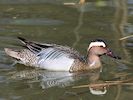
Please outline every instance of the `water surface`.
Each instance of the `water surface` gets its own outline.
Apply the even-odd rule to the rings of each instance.
[[[19,0],[0,0],[0,100],[59,100],[118,100],[132,100],[133,86],[124,86],[118,85],[109,87],[106,94],[102,95],[95,95],[89,92],[89,88],[83,88],[75,89],[71,88],[78,85],[87,84],[91,81],[99,79],[100,81],[111,80],[123,80],[129,77],[133,77],[132,73],[133,71],[133,51],[133,38],[129,38],[124,40],[118,40],[121,38],[133,34],[133,0],[91,0],[87,0],[83,5],[79,5],[78,0]],[[21,36],[26,38],[30,40],[34,40],[39,42],[54,43],[65,45],[72,47],[77,50],[84,55],[86,54],[86,49],[91,40],[98,38],[103,38],[114,52],[122,57],[122,60],[118,61],[105,56],[102,57],[103,65],[103,72],[99,73],[87,74],[89,73],[81,74],[74,74],[67,72],[54,72],[42,70],[38,70],[24,66],[19,64],[13,65],[13,60],[4,53],[4,47],[21,48],[20,43],[16,38],[17,36]]]

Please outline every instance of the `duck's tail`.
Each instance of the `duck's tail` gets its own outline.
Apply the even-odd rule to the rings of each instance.
[[[16,51],[12,49],[6,48],[4,48],[6,54],[9,55],[9,56],[19,60],[20,59],[20,55],[19,51]]]
[[[8,48],[4,48],[6,54],[15,59],[16,59],[17,63],[19,63],[29,66],[35,66],[37,64],[37,60],[38,60],[37,56],[29,50],[28,49],[16,50]]]

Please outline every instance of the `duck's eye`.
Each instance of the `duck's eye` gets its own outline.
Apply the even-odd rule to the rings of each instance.
[[[99,47],[104,47],[102,45]]]

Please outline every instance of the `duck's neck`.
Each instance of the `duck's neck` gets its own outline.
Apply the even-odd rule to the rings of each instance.
[[[87,57],[87,62],[89,66],[90,69],[96,69],[101,67],[101,63],[100,58],[99,56],[92,53],[89,53]]]

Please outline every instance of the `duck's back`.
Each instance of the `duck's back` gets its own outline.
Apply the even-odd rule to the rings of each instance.
[[[18,60],[20,60],[20,63],[24,64],[28,66],[32,66],[41,68],[49,70],[62,71],[69,71],[75,60],[76,59],[80,59],[78,60],[82,59],[82,55],[81,57],[78,52],[70,48],[71,47],[57,45],[53,44],[42,44],[34,42],[28,41],[22,38],[19,39],[25,44],[25,45],[27,49],[23,49],[19,51],[15,51],[11,49],[5,49],[6,53],[10,56],[17,59]]]

